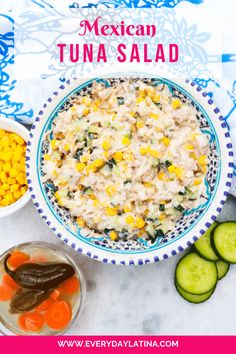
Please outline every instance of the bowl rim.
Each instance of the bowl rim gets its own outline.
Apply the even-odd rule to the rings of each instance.
[[[228,195],[233,175],[233,155],[231,139],[227,124],[221,114],[219,109],[205,91],[193,81],[187,79],[179,78],[172,80],[166,79],[178,85],[190,94],[198,104],[208,115],[217,133],[221,152],[220,160],[224,162],[221,166],[219,181],[215,194],[209,206],[208,210],[204,211],[203,215],[193,228],[184,235],[170,244],[162,248],[153,250],[147,250],[140,253],[116,253],[111,250],[97,248],[91,244],[87,244],[80,239],[70,234],[64,227],[59,224],[50,210],[48,203],[43,197],[37,182],[35,165],[37,146],[38,148],[38,138],[46,122],[45,115],[48,117],[65,96],[81,85],[92,80],[82,79],[67,80],[59,88],[44,104],[42,109],[36,118],[31,130],[26,153],[26,159],[27,175],[30,193],[37,211],[54,233],[66,243],[79,252],[84,254],[91,258],[107,263],[122,265],[141,265],[160,261],[178,253],[190,246],[205,232],[216,219],[222,208]],[[135,77],[165,78],[152,73],[134,72],[123,72],[100,76],[93,79],[94,80],[110,77]]]
[[[25,140],[26,144],[27,144],[29,137],[29,130],[22,125],[22,124],[15,121],[11,119],[7,119],[0,116],[0,129],[1,129],[11,132],[14,132],[18,134]],[[0,209],[0,218],[11,215],[12,214],[24,207],[30,200],[30,194],[28,189],[25,194],[12,204],[8,206],[2,207]],[[2,128],[2,124],[6,128]]]

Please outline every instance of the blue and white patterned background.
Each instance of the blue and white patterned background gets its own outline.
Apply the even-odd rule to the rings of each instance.
[[[171,29],[162,32],[167,42],[172,40],[179,43],[183,56],[190,56],[193,60],[180,63],[187,76],[195,68],[199,68],[196,72],[195,79],[199,85],[205,88],[209,95],[217,100],[220,90],[220,84],[211,77],[206,76],[205,68],[208,63],[217,63],[222,62],[224,83],[227,87],[227,97],[224,101],[223,114],[235,137],[236,137],[236,100],[234,96],[236,93],[236,54],[233,49],[229,52],[221,52],[211,56],[206,53],[204,46],[210,38],[209,33],[199,32],[197,24],[193,24],[184,19],[180,22],[178,22],[172,12],[160,25],[165,29],[165,21],[171,24]],[[24,96],[18,94],[22,89],[13,74],[14,60],[14,15],[12,1],[2,0],[2,2],[8,3],[8,10],[1,10],[4,6],[0,5],[0,116],[17,120],[25,123],[29,123],[33,122],[35,112],[33,108],[35,104],[30,102],[28,94]],[[71,1],[66,0],[64,3],[73,14],[82,8],[93,9],[97,9],[103,11],[107,8],[154,8],[157,10],[163,8],[172,9],[189,4],[193,6],[202,7],[205,5],[203,0],[113,0],[107,1],[103,0],[97,1],[93,0]],[[45,9],[45,16],[49,18],[55,11],[60,15],[60,11],[57,7],[61,0],[25,0],[26,7],[22,7],[22,17],[27,24],[28,28],[28,34],[32,25],[32,34],[35,29],[35,23],[40,23],[40,19],[37,15],[37,9]],[[43,76],[52,78],[60,73],[60,80],[64,80],[66,76],[73,74],[73,68],[69,67],[59,68],[53,65],[48,68],[48,71]],[[47,22],[48,30],[56,29],[60,32],[60,26],[56,20]],[[55,53],[51,53],[52,59]],[[25,1],[21,0],[21,5]],[[44,48],[45,51],[49,49]]]

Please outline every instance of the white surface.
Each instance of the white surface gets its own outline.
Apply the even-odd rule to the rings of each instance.
[[[70,330],[67,334],[105,334],[232,334],[236,334],[235,322],[236,314],[236,303],[235,299],[236,291],[236,266],[232,266],[225,279],[220,281],[214,294],[208,302],[197,305],[191,304],[183,300],[175,290],[173,280],[175,267],[180,255],[159,263],[138,267],[131,267],[115,266],[98,262],[76,253],[67,246],[66,251],[74,253],[77,260],[85,274],[88,288],[87,299],[84,310],[77,325]],[[0,220],[1,240],[0,253],[19,243],[34,240],[43,240],[55,243],[60,242],[48,228],[38,215],[32,204],[30,202],[25,208],[12,215]],[[220,220],[236,220],[236,200],[230,197],[221,215]]]

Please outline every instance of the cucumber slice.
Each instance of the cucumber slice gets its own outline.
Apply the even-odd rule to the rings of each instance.
[[[214,222],[206,232],[199,240],[195,242],[194,247],[195,251],[202,257],[207,260],[211,261],[215,261],[219,260],[219,258],[215,253],[211,245],[211,241],[210,239],[212,231],[213,231],[218,224],[218,222]]]
[[[220,280],[225,277],[226,274],[228,273],[230,266],[229,264],[222,261],[217,261],[216,264],[218,275],[218,280]]]
[[[176,281],[175,285],[178,292],[183,298],[189,302],[197,304],[204,302],[210,298],[213,293],[215,289],[215,288],[206,293],[201,295],[197,295],[191,294],[185,291],[181,288],[177,282]]]
[[[201,295],[207,293],[215,288],[218,278],[217,270],[215,262],[210,262],[205,260],[196,253],[189,253],[180,260],[176,267],[175,278],[177,282],[183,290],[191,294],[197,295]]]
[[[212,246],[217,255],[224,261],[230,263],[236,263],[236,222],[225,222],[220,224],[214,229],[214,230],[212,234],[211,239]]]

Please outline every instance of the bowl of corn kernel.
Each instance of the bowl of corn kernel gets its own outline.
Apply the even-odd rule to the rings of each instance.
[[[91,80],[79,79],[63,84],[44,105],[35,123],[27,151],[29,182],[30,192],[40,215],[57,235],[73,248],[90,257],[107,263],[129,265],[140,265],[165,259],[181,251],[198,239],[214,221],[224,203],[231,184],[232,172],[232,148],[230,137],[219,110],[205,92],[193,82],[183,79],[172,80],[145,73],[112,74]]]
[[[28,130],[21,124],[9,119],[0,118],[0,217],[6,216],[11,214],[23,207],[28,202],[30,198],[28,191],[26,176],[25,160],[26,146],[29,135]]]

